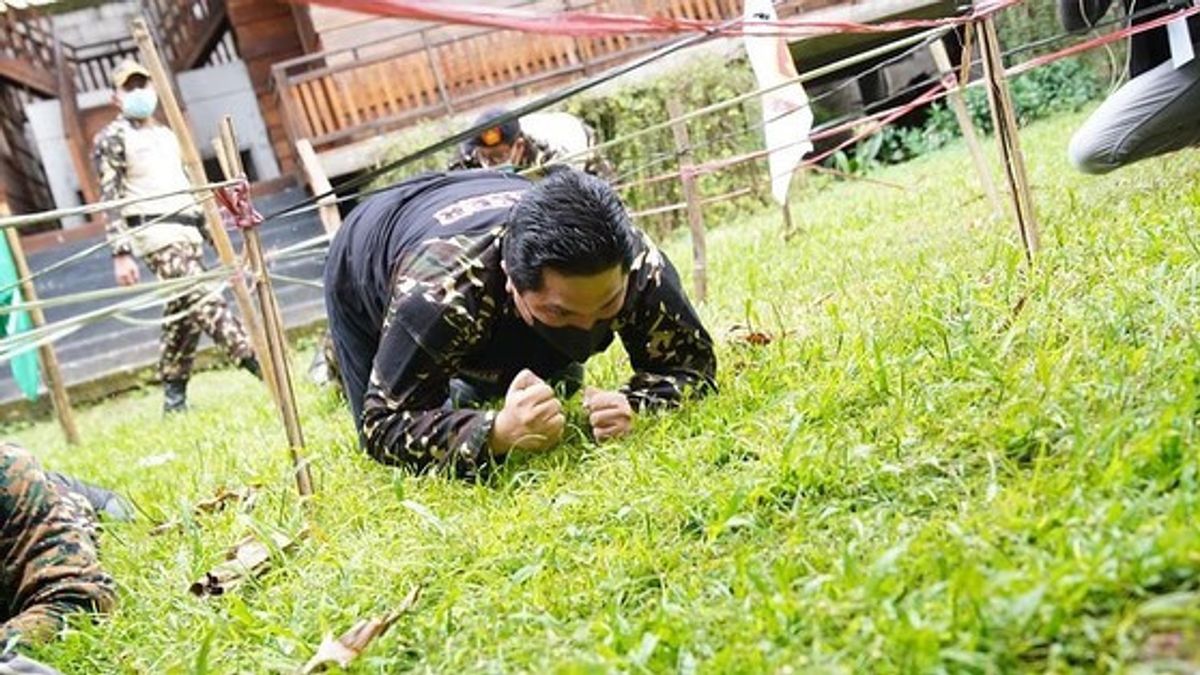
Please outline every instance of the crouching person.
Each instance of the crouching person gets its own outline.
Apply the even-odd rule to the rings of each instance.
[[[673,265],[646,236],[634,229],[615,192],[601,179],[566,168],[535,185],[513,174],[479,171],[421,175],[367,200],[351,213],[333,241],[325,270],[326,301],[333,343],[349,405],[367,451],[379,461],[421,469],[442,467],[464,477],[474,475],[514,449],[545,450],[559,443],[565,424],[561,399],[582,387],[584,362],[620,336],[635,374],[620,391],[585,390],[584,399],[594,436],[600,441],[629,432],[639,411],[679,405],[690,393],[701,395],[714,389],[716,364],[712,341],[686,296]],[[499,412],[480,410],[484,402],[504,399]]]
[[[3,592],[3,623],[0,627],[0,672],[52,672],[16,654],[20,647],[52,639],[64,625],[66,616],[73,612],[106,613],[114,603],[113,581],[98,565],[96,539],[96,516],[87,500],[50,480],[27,451],[10,443],[0,443],[0,585]]]

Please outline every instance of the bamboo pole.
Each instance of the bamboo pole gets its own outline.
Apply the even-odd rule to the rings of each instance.
[[[243,231],[246,253],[255,277],[259,305],[266,329],[269,357],[278,376],[280,398],[279,407],[289,446],[289,452],[300,497],[312,496],[312,484],[310,471],[304,456],[304,439],[287,358],[287,340],[278,304],[264,258],[259,230],[254,226]],[[244,177],[232,118],[226,115],[221,121],[218,153],[227,178]]]
[[[956,75],[943,41],[939,38],[930,44],[933,59],[947,89],[950,106],[955,115],[970,155],[975,166],[982,187],[996,214],[1003,214],[1003,203],[1000,198],[965,102],[961,82]],[[972,55],[966,54],[965,59],[969,60]]]
[[[200,155],[189,127],[176,98],[167,73],[143,17],[132,20],[131,29],[144,65],[150,73],[161,104],[179,144],[185,170],[191,183],[197,187],[207,183]],[[264,380],[272,396],[278,405],[280,397],[276,373],[268,359],[262,358],[267,352],[266,334],[254,311],[248,288],[241,274],[234,274],[231,286],[255,352],[259,358]],[[200,203],[203,207],[207,229],[221,261],[226,266],[238,268],[236,256],[216,205],[212,199],[201,199]]]
[[[1016,216],[1018,229],[1022,242],[1027,264],[1032,266],[1040,245],[1037,225],[1020,143],[1018,129],[1002,61],[998,37],[992,15],[979,20],[979,38],[990,105],[1003,165]]]
[[[707,294],[707,283],[706,244],[700,195],[692,169],[694,164],[686,122],[679,121],[672,124],[672,131],[679,160],[680,178],[686,203],[687,216],[692,241],[693,263],[693,284],[697,301],[705,302]],[[683,115],[682,105],[677,96],[672,95],[667,101],[668,115],[675,120]]]
[[[81,440],[58,359],[52,344],[47,343],[39,347],[40,363],[55,414],[68,443],[72,445],[78,444]],[[16,228],[6,228],[5,234],[20,283],[20,288],[24,302],[37,302],[37,294],[19,236]],[[28,308],[34,328],[41,328],[47,323],[41,307],[36,305]],[[11,213],[6,202],[0,200],[0,217],[6,217]]]

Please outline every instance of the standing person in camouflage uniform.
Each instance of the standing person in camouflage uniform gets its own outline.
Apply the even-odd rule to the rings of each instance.
[[[13,444],[0,442],[0,589],[4,594],[3,623],[0,627],[0,672],[46,672],[34,669],[27,659],[12,656],[12,647],[40,642],[52,638],[64,625],[66,615],[73,612],[108,612],[115,602],[113,580],[98,566],[95,515],[86,501],[51,481],[27,451]]]
[[[134,61],[125,61],[114,70],[112,78],[115,91],[113,103],[121,113],[98,134],[94,142],[93,159],[100,180],[101,200],[109,200],[152,195],[189,188],[190,184],[184,172],[178,143],[173,133],[153,118],[158,101],[147,71]],[[118,285],[127,286],[138,283],[140,275],[135,257],[140,257],[161,280],[189,277],[203,273],[203,218],[194,198],[187,193],[135,203],[107,216],[106,232],[113,252],[114,272]],[[206,333],[241,367],[261,378],[259,366],[241,323],[229,309],[222,295],[200,284],[165,305],[164,316],[178,316],[163,327],[159,373],[165,389],[164,412],[185,411],[187,386],[201,334]]]
[[[537,184],[509,173],[477,171],[424,174],[366,200],[350,214],[332,242],[325,270],[326,303],[331,333],[348,401],[366,449],[376,460],[419,468],[439,467],[469,477],[515,448],[545,451],[558,443],[566,424],[560,399],[582,386],[584,361],[607,348],[619,334],[635,374],[619,392],[586,388],[583,401],[596,440],[614,439],[631,431],[636,411],[676,406],[691,393],[701,395],[715,388],[716,361],[712,341],[686,296],[671,261],[643,234],[635,229],[614,191],[601,179],[570,169],[559,169]],[[504,398],[499,413],[477,409],[487,400]]]
[[[459,147],[458,156],[448,169],[453,170],[510,167],[519,171],[544,166],[556,160],[565,160],[567,166],[607,179],[612,176],[612,168],[598,152],[583,153],[597,144],[597,135],[594,129],[577,116],[564,112],[540,112],[527,115],[519,119],[512,119],[488,128],[466,141]],[[503,108],[490,109],[474,121],[473,126],[479,126],[499,119],[508,113]]]

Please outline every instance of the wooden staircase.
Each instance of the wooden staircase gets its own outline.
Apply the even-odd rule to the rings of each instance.
[[[137,48],[131,38],[78,46],[57,43],[50,18],[34,8],[10,9],[0,13],[0,198],[16,213],[53,208],[54,204],[41,162],[24,133],[25,105],[37,100],[54,99],[60,100],[64,128],[85,201],[98,200],[98,190],[88,157],[90,142],[77,101],[77,94],[109,88],[112,70],[124,59],[137,57]],[[226,38],[229,26],[226,0],[143,0],[143,4],[164,56],[175,73],[208,64],[236,59],[231,40]]]

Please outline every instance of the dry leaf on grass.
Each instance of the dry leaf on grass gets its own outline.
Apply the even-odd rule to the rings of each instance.
[[[232,503],[241,503],[243,512],[248,512],[252,510],[257,501],[261,484],[255,484],[250,486],[236,490],[230,490],[222,486],[213,497],[199,502],[193,507],[193,514],[214,513],[222,510]],[[182,528],[183,522],[180,518],[175,518],[156,526],[148,532],[152,536],[158,536]]]
[[[774,334],[756,329],[742,324],[734,324],[727,332],[727,341],[759,347],[768,345],[777,340],[784,339],[796,332],[790,329]]]
[[[250,577],[260,575],[269,568],[272,548],[252,536],[248,536],[239,542],[227,552],[227,560],[211,570],[189,587],[190,592],[198,597],[219,596],[227,593]],[[296,541],[305,537],[308,531],[302,531],[295,540],[279,533],[272,533],[271,537],[275,549],[286,552],[295,546]]]
[[[331,635],[327,635],[315,654],[298,673],[302,675],[324,671],[331,664],[335,664],[344,669],[364,651],[373,640],[387,631],[400,616],[410,611],[420,597],[421,586],[414,586],[399,607],[383,616],[360,621],[336,640]]]

